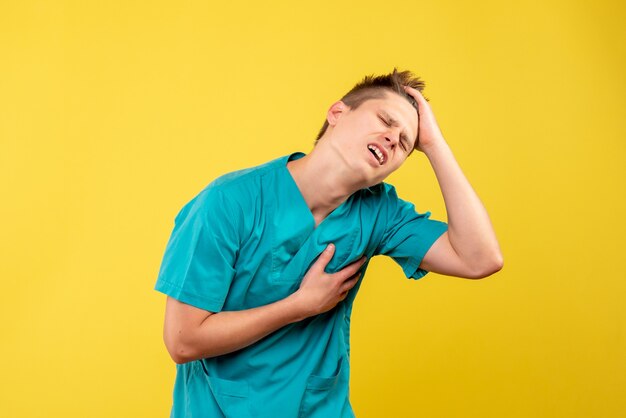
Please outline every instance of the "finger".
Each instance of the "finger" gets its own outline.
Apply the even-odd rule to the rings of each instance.
[[[347,291],[354,287],[359,280],[362,275],[360,271],[359,273],[349,280],[346,280],[341,286],[339,291],[343,292]]]
[[[352,276],[360,269],[362,265],[366,262],[367,258],[365,255],[358,260],[349,265],[343,269],[336,273],[342,281]]]
[[[413,95],[419,95],[421,94],[419,90],[414,88],[410,86],[404,85],[403,88],[404,86],[404,90]]]
[[[423,102],[425,101],[424,97],[419,90],[415,89],[412,89],[414,96],[418,101]]]
[[[325,268],[332,258],[334,254],[335,250],[334,244],[330,243],[320,255],[314,264],[310,269],[316,269],[324,273]]]
[[[421,103],[424,102],[428,102],[428,101],[419,90],[416,89],[409,86],[404,85],[405,91],[413,96],[417,101]]]
[[[411,96],[415,98],[415,91],[417,91],[409,86],[403,85],[404,90]]]

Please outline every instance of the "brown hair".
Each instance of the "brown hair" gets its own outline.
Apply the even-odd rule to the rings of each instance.
[[[409,71],[404,71],[398,72],[394,66],[393,73],[377,76],[372,75],[366,76],[341,98],[341,101],[352,110],[356,110],[359,106],[368,100],[373,99],[383,99],[388,91],[395,93],[407,99],[416,110],[418,110],[418,106],[415,100],[404,90],[403,85],[407,85],[416,89],[421,93],[425,87],[425,83],[420,78],[415,76]],[[324,134],[329,125],[326,119],[323,125],[319,132],[315,141],[315,145]],[[414,144],[417,145],[417,140]]]

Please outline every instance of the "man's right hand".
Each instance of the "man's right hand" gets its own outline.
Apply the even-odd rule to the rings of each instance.
[[[334,244],[329,244],[316,261],[307,272],[300,285],[300,288],[293,295],[304,317],[308,317],[326,312],[335,307],[338,303],[346,298],[349,290],[357,283],[362,273],[358,271],[368,258],[364,256],[338,272],[330,274],[325,272],[325,268],[332,258],[335,252],[335,248]]]
[[[357,282],[361,275],[358,271],[367,259],[364,257],[333,274],[326,273],[325,268],[334,255],[334,245],[329,245],[307,272],[298,290],[286,298],[263,306],[235,311],[210,312],[187,304],[168,297],[164,334],[164,340],[170,354],[176,363],[180,364],[195,360],[227,354],[251,345],[267,335],[288,324],[300,321],[308,317],[330,310],[346,297],[348,292]]]

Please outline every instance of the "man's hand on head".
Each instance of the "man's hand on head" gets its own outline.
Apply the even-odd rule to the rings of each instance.
[[[444,139],[433,112],[429,104],[420,92],[416,89],[405,85],[404,87],[405,91],[415,99],[418,105],[418,133],[415,148],[422,152],[427,153],[429,148],[430,148],[440,141],[444,141]]]

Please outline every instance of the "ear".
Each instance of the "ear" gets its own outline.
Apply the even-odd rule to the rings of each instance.
[[[350,108],[340,100],[331,105],[327,113],[327,120],[330,126],[335,126],[340,117],[349,111]]]

